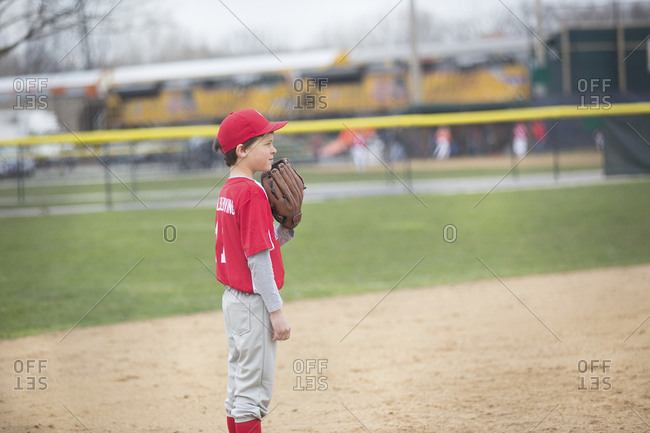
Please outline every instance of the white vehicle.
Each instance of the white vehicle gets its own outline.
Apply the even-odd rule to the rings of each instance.
[[[0,137],[7,138],[38,134],[54,133],[60,131],[56,115],[52,112],[44,110],[28,110],[0,110]],[[46,148],[54,145],[30,146],[13,146],[0,146],[0,178],[23,176],[31,176],[36,168],[35,158],[40,148]]]
[[[0,177],[2,178],[22,176],[30,176],[34,173],[36,166],[35,160],[31,156],[26,149],[20,149],[15,146],[2,146],[0,149]]]

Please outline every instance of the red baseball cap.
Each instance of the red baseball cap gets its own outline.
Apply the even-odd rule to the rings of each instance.
[[[217,139],[223,153],[230,151],[251,138],[275,131],[285,126],[289,121],[270,122],[260,113],[256,110],[252,109],[243,109],[230,113],[223,121],[218,128]]]

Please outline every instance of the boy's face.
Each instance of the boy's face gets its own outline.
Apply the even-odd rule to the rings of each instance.
[[[262,137],[248,149],[246,158],[247,164],[254,172],[261,172],[270,170],[273,163],[273,156],[277,151],[273,145],[274,135],[273,133],[268,133]]]

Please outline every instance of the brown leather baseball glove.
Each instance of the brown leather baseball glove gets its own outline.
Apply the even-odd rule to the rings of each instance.
[[[301,208],[305,186],[302,177],[295,171],[286,158],[282,158],[273,164],[271,170],[263,173],[261,177],[261,182],[267,194],[273,216],[281,225],[287,229],[293,229],[300,223],[302,214]]]

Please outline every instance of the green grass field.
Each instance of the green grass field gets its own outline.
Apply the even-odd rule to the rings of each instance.
[[[220,186],[227,177],[228,172],[222,172],[207,173],[199,175],[179,176],[164,180],[154,180],[140,181],[135,184],[131,183],[129,178],[122,178],[133,191],[150,191],[187,189],[194,188],[207,191],[214,186],[217,181],[221,180]],[[316,170],[301,170],[301,174],[307,184],[335,182],[381,181],[394,178],[391,174],[384,171],[370,171],[366,173],[357,173],[352,169],[338,172],[328,172]],[[45,195],[50,196],[40,204],[54,205],[59,203],[57,195],[64,194],[101,193],[98,202],[102,204],[105,187],[104,183],[93,183],[91,184],[67,185],[49,185],[27,186],[25,192],[26,196],[37,195]],[[395,170],[395,174],[406,180],[409,176],[413,179],[428,179],[477,176],[502,176],[505,170],[501,168],[488,168],[479,170],[473,169],[463,169],[443,171],[419,170],[413,170],[410,174],[401,169]],[[9,186],[0,190],[0,197],[12,198],[16,196],[16,188],[11,180]],[[521,171],[522,174],[545,173],[551,172],[553,168],[531,168]],[[113,177],[112,189],[114,193],[130,191]],[[15,207],[18,203],[12,203],[4,207]]]
[[[428,210],[411,195],[308,203],[295,240],[283,249],[287,277],[283,296],[285,300],[375,291],[388,292],[422,257],[424,261],[405,278],[397,289],[494,277],[476,258],[480,258],[501,277],[643,263],[650,262],[650,225],[647,218],[650,213],[650,180],[646,179],[627,183],[553,190],[509,192],[494,192],[473,208],[482,195],[420,196],[430,206]],[[222,286],[214,279],[213,209],[113,213],[0,220],[2,255],[0,270],[0,337],[12,337],[71,328],[117,284],[117,286],[79,325],[85,326],[219,309]],[[443,227],[454,225],[457,239],[451,243],[444,240]],[[128,271],[143,258],[142,262],[127,276]]]

